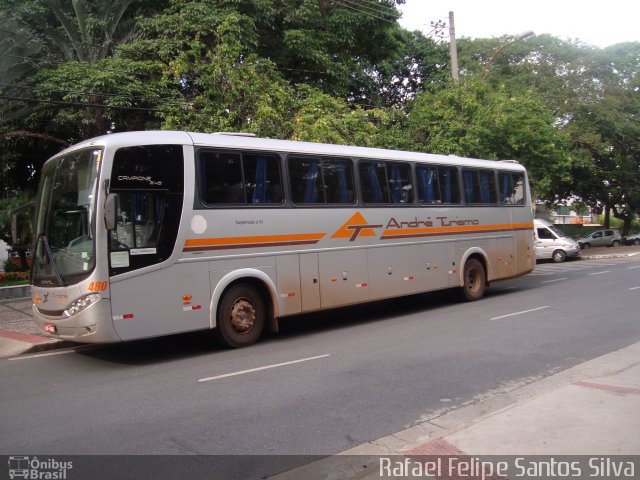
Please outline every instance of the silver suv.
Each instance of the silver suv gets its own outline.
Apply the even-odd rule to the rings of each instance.
[[[616,247],[621,245],[621,237],[619,231],[616,229],[603,229],[594,231],[587,235],[576,240],[579,244],[581,249],[585,249],[598,246]]]

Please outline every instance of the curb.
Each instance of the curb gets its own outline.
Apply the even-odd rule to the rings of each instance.
[[[28,353],[32,353],[55,349],[65,347],[72,344],[59,339],[49,338],[37,335],[22,333],[4,329],[0,329],[0,358],[11,357]]]
[[[585,260],[595,260],[599,259],[618,258],[626,258],[635,256],[640,254],[640,252],[633,252],[629,253],[616,253],[610,254],[588,255],[582,255],[581,258]],[[585,250],[580,250],[583,251]]]
[[[12,286],[0,287],[0,300],[5,300],[20,299],[24,298],[26,299],[30,298],[31,292],[31,285],[19,285],[17,286]]]
[[[638,255],[637,251],[636,253],[622,254],[613,254],[599,255],[583,256],[581,257],[585,260],[596,260],[600,259],[619,258],[625,258],[632,257],[636,255]]]

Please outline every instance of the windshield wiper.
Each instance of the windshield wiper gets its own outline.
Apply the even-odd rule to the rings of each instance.
[[[45,252],[52,268],[52,270],[55,275],[57,280],[60,285],[66,287],[67,285],[63,280],[61,276],[58,271],[54,261],[53,254],[50,248],[48,240],[45,234],[42,233],[38,235],[37,240],[38,241],[42,240],[45,248]]]

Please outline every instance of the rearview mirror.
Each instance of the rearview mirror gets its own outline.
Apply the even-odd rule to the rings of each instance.
[[[117,194],[111,193],[107,195],[104,206],[104,216],[105,226],[107,230],[111,230],[115,229],[116,225],[116,208]]]

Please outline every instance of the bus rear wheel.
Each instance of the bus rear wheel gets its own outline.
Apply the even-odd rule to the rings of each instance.
[[[461,288],[462,298],[467,301],[475,301],[479,300],[483,297],[486,287],[486,272],[483,264],[477,258],[470,258],[465,264],[463,274],[463,285]]]
[[[262,333],[265,322],[265,303],[259,292],[251,286],[246,284],[238,284],[229,288],[224,294],[219,306],[217,320],[216,334],[219,342],[228,347],[235,348],[248,346],[256,342]]]

